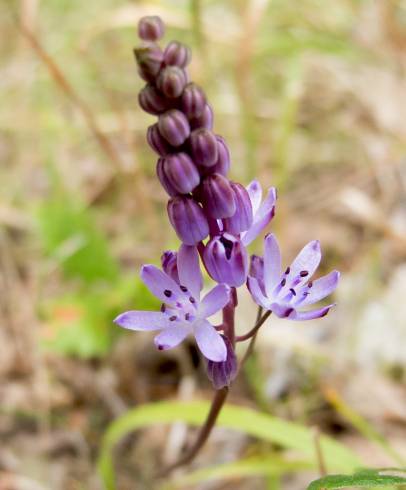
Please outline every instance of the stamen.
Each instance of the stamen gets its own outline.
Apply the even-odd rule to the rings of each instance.
[[[180,285],[180,288],[182,292],[186,292],[187,291],[187,287],[183,285]]]
[[[190,317],[190,313],[186,313],[185,316],[185,320],[188,321],[189,321]]]
[[[175,321],[177,318],[177,316],[175,315],[172,316],[168,319],[171,321]]]
[[[285,318],[289,317],[289,315],[295,310],[292,308],[288,308],[290,309],[287,309],[284,315],[284,317],[287,317]]]
[[[281,285],[283,288],[286,284],[286,279],[284,279],[286,278],[282,279],[281,284]]]
[[[169,298],[170,297],[172,296],[172,291],[171,291],[167,289],[165,290],[164,291],[164,295]]]
[[[164,304],[162,304],[160,310],[161,308],[161,311],[163,314],[166,310],[166,305]]]
[[[195,298],[193,298],[192,296],[190,297],[189,298],[190,303],[194,304],[196,302]]]
[[[309,275],[309,272],[305,270],[301,270],[303,271],[300,271],[300,277],[305,277]]]
[[[290,272],[290,267],[287,267],[286,271],[285,269],[285,275],[288,275]]]
[[[313,284],[312,280],[311,282],[310,280],[308,283],[308,288],[312,288]]]
[[[292,296],[296,296],[296,293],[294,289],[292,288],[289,289],[289,291],[294,295]]]

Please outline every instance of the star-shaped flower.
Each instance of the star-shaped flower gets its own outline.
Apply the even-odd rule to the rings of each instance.
[[[163,302],[161,312],[145,311],[129,311],[121,314],[114,321],[117,325],[131,330],[144,331],[161,330],[154,340],[155,344],[159,350],[166,350],[177,346],[190,334],[194,335],[199,348],[204,356],[211,361],[218,362],[226,361],[227,351],[223,338],[207,319],[220,310],[227,304],[230,298],[230,289],[227,285],[221,284],[217,285],[200,300],[200,294],[203,282],[199,264],[199,259],[196,247],[192,246],[182,245],[177,255],[177,266],[179,283],[163,271],[152,265],[144,265],[141,270],[141,278],[152,293]]]
[[[340,275],[339,271],[334,271],[314,281],[310,280],[321,260],[320,242],[316,240],[309,243],[304,247],[284,273],[281,272],[281,256],[279,246],[274,235],[270,234],[265,237],[263,262],[256,259],[255,267],[251,267],[251,274],[256,274],[248,277],[248,287],[255,302],[265,309],[271,311],[281,318],[288,318],[292,320],[309,320],[325,316],[334,304],[323,307],[306,311],[299,311],[297,309],[313,304],[329,295],[336,289]]]

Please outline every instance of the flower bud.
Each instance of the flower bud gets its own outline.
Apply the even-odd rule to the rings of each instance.
[[[179,284],[179,280],[177,264],[177,252],[168,250],[162,254],[161,259],[162,270]]]
[[[168,194],[168,195],[172,196],[176,196],[178,193],[177,189],[172,185],[166,174],[164,170],[164,158],[160,158],[157,162],[156,169],[156,173],[160,182],[162,186]]]
[[[163,60],[163,53],[159,46],[152,43],[150,43],[134,49],[134,53],[138,66],[140,75],[144,80],[153,82],[160,71]]]
[[[161,156],[165,156],[170,153],[174,151],[174,149],[164,138],[161,134],[158,128],[158,124],[156,123],[148,127],[147,132],[147,141],[150,146],[157,154]]]
[[[210,105],[206,103],[205,107],[199,117],[190,118],[190,125],[192,129],[205,128],[211,130],[213,127],[213,112]]]
[[[159,116],[158,125],[159,130],[161,134],[167,142],[176,147],[182,145],[189,136],[190,134],[190,127],[188,121],[186,117],[180,110],[172,109]]]
[[[203,254],[203,261],[206,269],[209,274],[216,282],[228,284],[229,286],[238,287],[242,285],[246,280],[248,272],[248,257],[246,249],[240,240],[234,236],[228,233],[223,233],[212,238],[205,247]]]
[[[163,167],[163,172],[171,186],[177,191],[182,194],[187,194],[200,184],[200,175],[195,165],[187,153],[181,152],[182,153],[172,154],[164,158]]]
[[[209,130],[202,128],[193,131],[190,135],[190,140],[189,140],[192,157],[196,164],[206,167],[210,167],[214,165],[218,158],[218,147],[215,135]]]
[[[230,154],[227,145],[222,137],[218,135],[216,135],[217,142],[218,146],[218,158],[215,164],[211,169],[212,171],[220,174],[224,176],[228,174],[230,167]]]
[[[179,42],[175,41],[171,41],[167,46],[164,51],[164,61],[166,65],[170,65],[177,66],[181,68],[185,68],[189,63],[191,59],[191,51],[189,47]]]
[[[158,88],[162,91],[165,96],[169,98],[175,98],[179,97],[182,93],[184,89],[187,82],[187,76],[184,70],[176,66],[170,66],[161,70],[157,79],[157,84]]]
[[[264,279],[264,261],[262,257],[256,255],[252,255],[251,258],[249,270],[249,275],[257,279],[259,285],[263,293],[266,294],[265,292]]]
[[[164,24],[160,17],[156,16],[146,16],[141,18],[138,24],[138,36],[142,39],[146,41],[156,41],[162,38],[164,34],[165,28]]]
[[[179,238],[185,245],[194,245],[205,239],[209,233],[209,226],[205,215],[201,207],[190,197],[182,196],[178,196],[169,200],[167,208],[169,219]]]
[[[202,198],[204,209],[208,216],[218,219],[232,217],[236,210],[236,207],[234,199],[234,194],[228,179],[220,174],[211,174],[204,179],[202,186]]]
[[[247,190],[240,183],[231,183],[231,187],[234,193],[234,199],[236,206],[236,211],[232,217],[223,220],[224,229],[230,233],[237,234],[247,230],[253,224],[253,213],[251,201]]]
[[[154,115],[158,115],[168,109],[168,102],[166,98],[151,84],[147,84],[140,92],[138,96],[139,105],[146,112]]]
[[[182,95],[181,103],[182,111],[186,114],[188,118],[198,118],[203,112],[205,108],[206,104],[206,97],[204,92],[199,86],[194,83],[189,83],[185,88]]]
[[[215,362],[207,359],[207,367],[206,367],[208,378],[212,381],[214,388],[218,390],[226,386],[230,386],[231,383],[236,377],[238,369],[237,358],[231,343],[229,339],[224,335],[222,335],[227,351],[227,357],[225,361],[221,362]]]

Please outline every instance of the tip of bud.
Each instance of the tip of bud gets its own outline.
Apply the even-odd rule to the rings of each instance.
[[[159,16],[144,16],[139,20],[138,27],[138,33],[139,37],[143,40],[150,41],[156,41],[162,38],[166,29],[162,20]]]

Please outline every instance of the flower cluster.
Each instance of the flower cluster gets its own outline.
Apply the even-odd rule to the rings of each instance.
[[[280,249],[273,234],[265,237],[264,258],[253,255],[250,260],[246,247],[269,225],[275,213],[276,193],[274,188],[269,189],[264,200],[261,185],[255,180],[246,187],[227,178],[230,167],[230,152],[224,139],[213,132],[213,111],[202,88],[190,80],[186,69],[192,57],[188,47],[174,40],[163,49],[156,43],[164,36],[164,25],[159,17],[152,16],[140,19],[138,33],[143,43],[134,50],[139,74],[147,83],[139,94],[139,103],[143,110],[158,117],[158,121],[147,129],[147,141],[158,156],[156,171],[159,181],[169,196],[167,208],[169,220],[182,243],[178,252],[166,251],[161,257],[162,271],[151,264],[143,266],[140,276],[152,293],[162,301],[161,312],[130,311],[122,314],[114,320],[120,326],[134,330],[159,330],[154,342],[159,350],[175,347],[190,334],[194,335],[198,346],[207,361],[207,374],[216,389],[228,386],[237,374],[237,361],[235,353],[234,311],[237,305],[236,289],[246,283],[254,301],[267,312],[258,321],[258,329],[272,311],[279,317],[295,320],[304,320],[325,316],[332,305],[309,311],[297,310],[314,303],[333,292],[338,283],[339,273],[335,271],[313,282],[310,279],[320,263],[321,255],[319,241],[314,241],[305,246],[291,265],[282,275]],[[203,284],[199,261],[199,253],[206,271],[217,285],[200,300],[200,295]],[[219,310],[223,310],[223,323],[215,328],[207,319]],[[240,338],[245,340],[253,336],[249,334]]]

